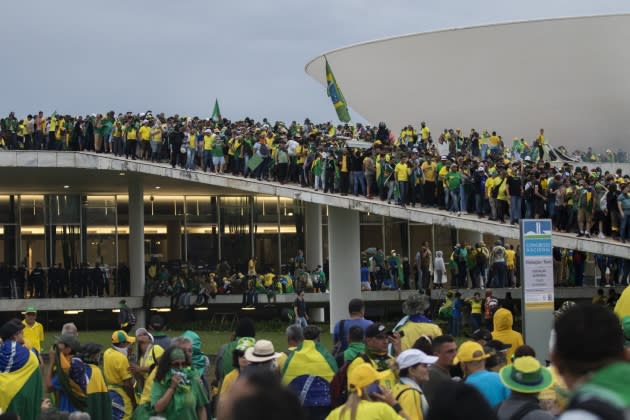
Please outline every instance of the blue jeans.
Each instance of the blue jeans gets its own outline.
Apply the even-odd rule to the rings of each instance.
[[[211,172],[214,171],[214,166],[212,162],[212,151],[210,150],[204,150],[203,153],[203,158],[201,164],[202,167],[204,171],[210,170]]]
[[[525,203],[526,210],[525,213],[525,218],[528,219],[532,218],[533,216],[533,201],[531,200],[526,200]]]
[[[400,197],[400,204],[403,206],[407,205],[406,204],[407,196],[408,182],[404,181],[397,182],[399,183],[398,184]]]
[[[451,334],[454,338],[455,337],[459,336],[460,332],[461,320],[459,317],[451,317],[449,320],[449,324],[450,336]]]
[[[485,160],[487,153],[488,145],[486,144],[482,144],[481,147],[481,159],[484,160]]]
[[[187,158],[185,168],[190,170],[194,169],[194,159],[196,151],[194,148],[189,147],[187,150]]]
[[[459,191],[460,197],[460,209],[463,213],[468,211],[467,200],[468,202],[468,197],[465,190],[464,184],[461,184],[460,187]]]
[[[295,324],[300,326],[303,329],[307,327],[308,325],[307,321],[305,317],[297,317],[295,321]]]
[[[356,196],[357,196],[359,187],[360,187],[362,196],[366,194],[366,180],[364,175],[362,171],[354,171],[352,172],[353,180],[353,191]]]
[[[449,194],[451,198],[451,202],[450,211],[456,212],[460,211],[459,206],[459,189],[454,189],[456,190],[449,190]]]
[[[507,274],[507,268],[505,262],[495,262],[493,265],[493,272],[492,287],[501,288],[505,287],[506,280]]]
[[[512,195],[510,198],[510,223],[514,223],[519,221],[521,217],[521,205],[522,197],[520,196],[516,196]]]

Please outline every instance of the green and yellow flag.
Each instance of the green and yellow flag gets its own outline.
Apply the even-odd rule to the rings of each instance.
[[[337,83],[331,68],[327,60],[326,61],[326,70],[327,92],[328,95],[331,99],[337,113],[339,120],[346,123],[351,120],[346,102],[342,92]]]
[[[23,419],[35,419],[39,418],[41,403],[43,392],[43,385],[42,376],[40,372],[38,359],[33,353],[29,351],[27,362],[20,368],[14,371],[0,373],[0,410],[2,413],[6,412],[18,414]]]

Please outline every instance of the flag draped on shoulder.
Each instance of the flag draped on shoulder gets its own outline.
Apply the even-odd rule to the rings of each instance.
[[[14,341],[7,341],[2,346],[0,357],[0,412],[6,412],[18,414],[23,419],[35,419],[39,418],[43,389],[42,377],[39,367],[39,362],[34,353]]]
[[[215,102],[211,118],[213,121],[218,122],[222,120],[221,112],[219,106],[218,99],[215,99]]]
[[[340,88],[337,83],[331,68],[327,60],[326,61],[326,71],[327,93],[331,100],[338,116],[339,120],[343,122],[348,122],[351,120],[346,102],[342,92]]]

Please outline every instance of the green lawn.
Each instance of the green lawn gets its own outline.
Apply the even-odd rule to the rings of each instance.
[[[199,335],[202,341],[202,351],[210,356],[216,354],[221,345],[229,341],[231,337],[232,333],[227,331],[196,331]],[[111,344],[111,335],[112,331],[106,330],[101,330],[97,331],[87,331],[83,332],[79,331],[79,339],[82,344],[89,342],[94,342],[103,345],[105,348]],[[287,344],[283,327],[276,330],[264,330],[257,333],[257,339],[268,339],[272,341],[276,351],[282,351],[286,350]],[[327,323],[319,326],[322,330],[321,339],[322,344],[328,349],[332,349],[332,335],[328,332],[329,328]],[[54,341],[54,334],[47,332],[43,348],[45,352],[50,348]],[[167,334],[171,337],[176,337],[181,334],[184,330],[169,330]]]

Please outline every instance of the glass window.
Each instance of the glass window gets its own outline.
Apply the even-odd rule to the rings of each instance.
[[[48,195],[51,223],[55,225],[66,224],[76,224],[80,223],[81,195]]]
[[[101,266],[114,267],[118,264],[117,245],[117,231],[116,227],[117,221],[115,196],[87,196],[83,203],[84,209],[84,218],[83,222],[87,228],[86,242],[86,258],[87,262],[93,265],[98,262]]]
[[[186,215],[188,223],[218,223],[217,196],[185,196],[186,206]]]
[[[221,257],[226,259],[232,267],[240,271],[246,270],[246,265],[252,251],[251,230],[251,213],[250,208],[253,204],[251,197],[243,196],[231,196],[227,197],[220,197],[220,226],[219,228],[221,236]]]
[[[15,195],[0,196],[0,224],[2,225],[0,228],[0,261],[6,263],[11,266],[17,265],[18,258],[17,249],[17,243],[18,201],[18,196]]]
[[[19,254],[20,262],[25,263],[29,271],[35,266],[36,262],[41,262],[44,266],[46,262],[45,230],[44,225],[45,221],[44,217],[45,213],[44,208],[44,195],[22,195],[19,202],[20,210],[20,250]]]

